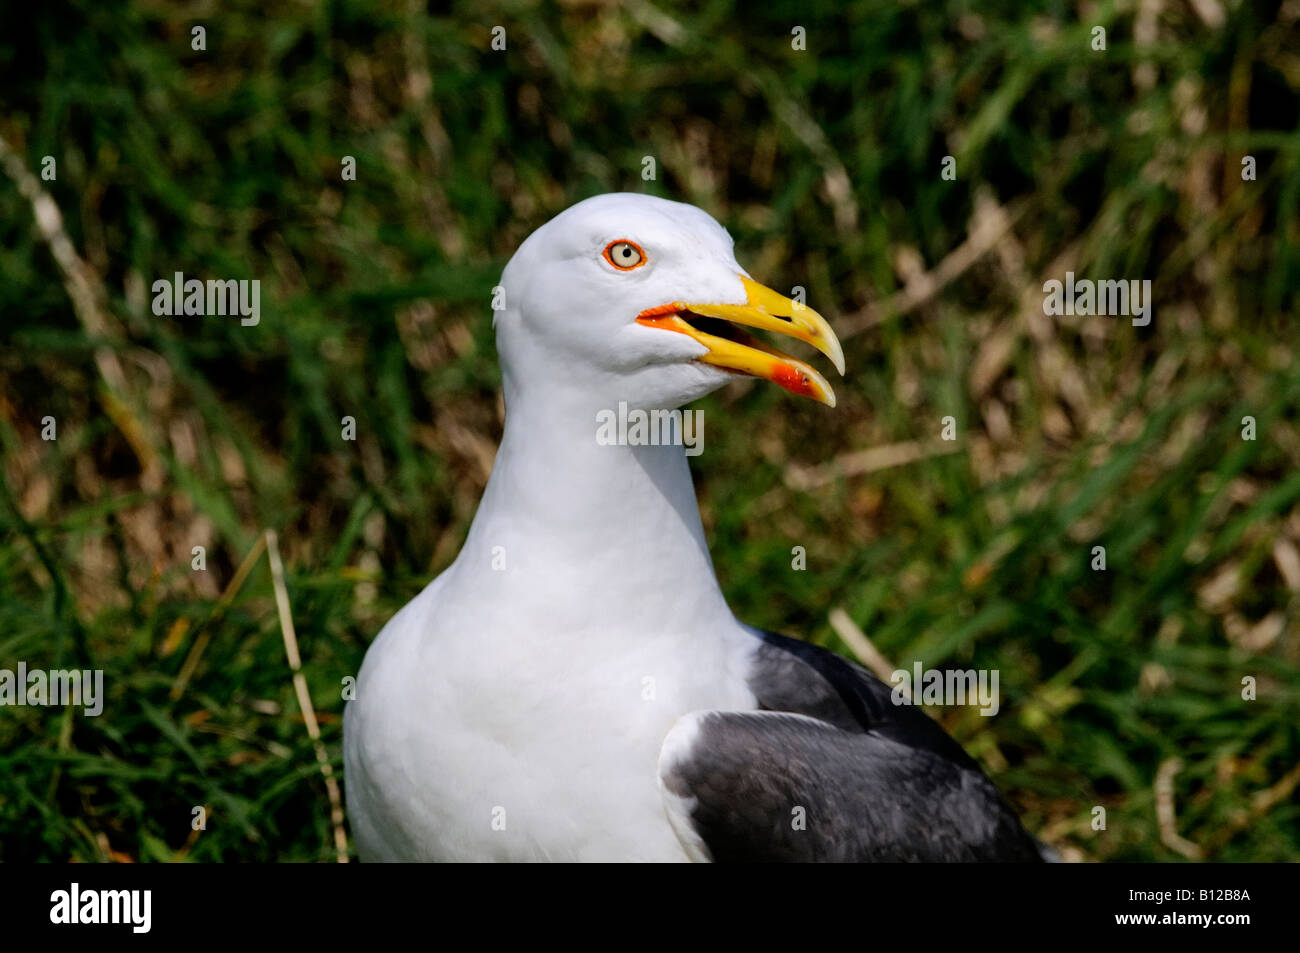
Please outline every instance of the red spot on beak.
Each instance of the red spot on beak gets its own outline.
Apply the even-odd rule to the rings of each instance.
[[[808,376],[790,365],[781,365],[775,371],[772,378],[773,382],[790,392],[799,396],[812,396],[813,392]]]

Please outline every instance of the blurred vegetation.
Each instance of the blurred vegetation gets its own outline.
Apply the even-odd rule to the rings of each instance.
[[[251,559],[266,527],[278,530],[306,675],[330,757],[339,768],[341,687],[384,622],[455,556],[489,470],[502,419],[488,300],[505,261],[527,233],[575,200],[607,190],[645,191],[701,205],[731,229],[746,268],[776,288],[800,284],[843,335],[849,367],[835,412],[744,382],[706,399],[710,443],[693,467],[721,581],[740,618],[847,650],[827,620],[839,605],[893,664],[999,669],[1003,707],[994,719],[964,708],[932,711],[982,762],[1034,831],[1074,860],[1279,860],[1300,858],[1300,379],[1295,318],[1300,271],[1300,3],[1280,2],[970,3],[460,3],[433,13],[417,2],[91,2],[0,9],[0,291],[0,667],[103,667],[106,713],[24,708],[0,710],[0,859],[331,860],[330,802],[291,685],[266,559]],[[1155,319],[1044,317],[1042,283],[1069,270],[1093,278],[1152,278]],[[153,316],[151,283],[174,274],[262,281],[262,320]],[[207,572],[191,572],[192,546],[208,548]],[[790,571],[793,545],[807,547],[808,571]],[[195,805],[209,806],[207,830],[190,830]],[[342,416],[356,417],[357,442],[340,440]],[[341,157],[356,157],[357,181],[340,180]],[[945,416],[957,420],[956,443],[937,439]],[[490,50],[492,26],[506,27],[507,50]],[[1258,679],[1258,700],[1242,701],[1242,677]],[[38,180],[45,155],[56,157],[57,179]],[[40,439],[44,416],[57,419],[57,441]],[[806,27],[807,50],[792,50],[792,26]],[[1107,50],[1092,50],[1092,27],[1107,28]],[[1257,159],[1257,180],[1241,180],[1244,155]],[[1107,570],[1090,568],[1095,545],[1106,546]],[[1107,808],[1107,830],[1091,829],[1093,807]],[[206,50],[191,49],[193,26],[206,27]],[[656,158],[657,179],[642,181],[643,156]],[[1257,440],[1241,439],[1245,415],[1257,419]]]

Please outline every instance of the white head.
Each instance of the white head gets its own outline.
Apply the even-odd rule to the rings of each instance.
[[[810,342],[844,369],[839,344],[826,322],[814,311],[752,281],[735,260],[731,236],[710,216],[694,206],[632,193],[612,193],[581,201],[536,230],[520,247],[502,273],[505,308],[495,316],[497,340],[508,396],[564,392],[581,396],[588,405],[612,407],[622,400],[634,407],[675,408],[720,387],[736,374],[768,378],[795,393],[834,405],[829,384],[809,365],[762,345],[735,325],[761,328]]]

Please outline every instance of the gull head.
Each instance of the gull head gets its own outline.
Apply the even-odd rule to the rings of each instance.
[[[529,236],[508,263],[501,279],[505,302],[495,317],[497,342],[507,388],[526,396],[546,390],[579,394],[603,407],[625,401],[632,407],[675,408],[715,390],[738,375],[767,379],[794,393],[834,407],[835,395],[824,377],[811,366],[760,341],[749,329],[795,338],[817,348],[843,374],[842,348],[828,324],[816,311],[754,281],[735,260],[732,237],[710,215],[693,206],[639,194],[615,193],[592,197],[565,210]]]

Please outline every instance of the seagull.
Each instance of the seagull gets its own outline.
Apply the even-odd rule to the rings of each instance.
[[[813,367],[759,341],[753,329],[807,342],[843,373],[842,349],[827,321],[812,308],[759,284],[737,263],[728,231],[695,206],[639,194],[615,193],[588,198],[561,213],[527,237],[504,269],[494,321],[506,409],[502,441],[478,510],[457,559],[387,623],[367,652],[343,720],[346,799],[358,854],[363,861],[1037,861],[1041,849],[979,767],[939,725],[916,707],[895,704],[889,687],[858,665],[813,644],[753,628],[735,619],[715,576],[682,443],[598,440],[598,420],[621,406],[646,411],[674,411],[742,376],[764,379],[833,408],[834,391]]]

